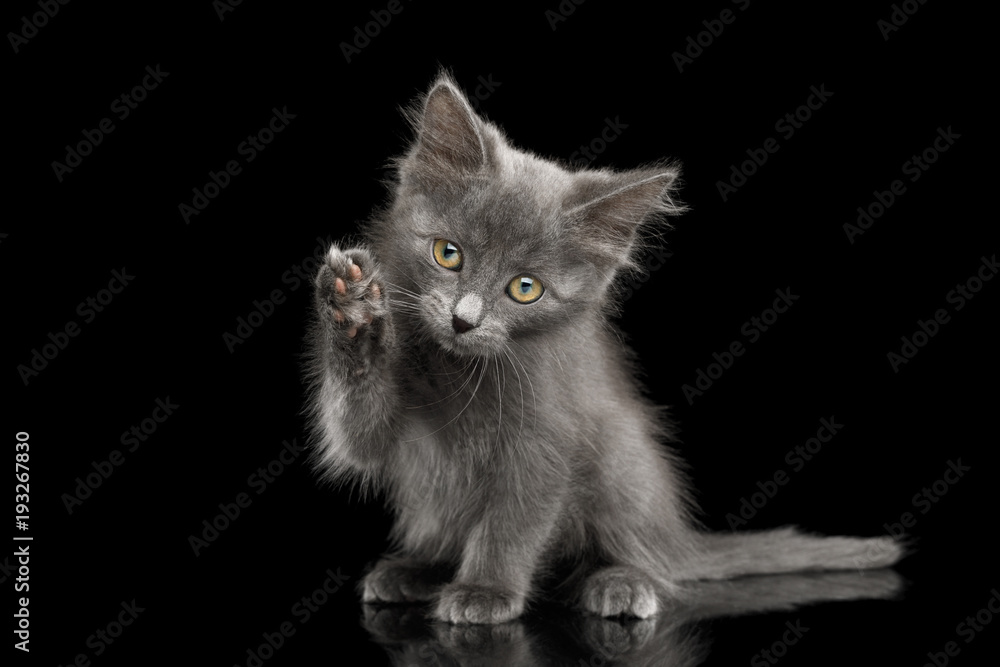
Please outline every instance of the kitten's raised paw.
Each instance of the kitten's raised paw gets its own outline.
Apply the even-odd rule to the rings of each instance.
[[[441,592],[434,610],[434,616],[439,620],[455,624],[494,624],[507,622],[519,616],[524,611],[524,597],[497,588],[457,583],[453,583],[446,586]]]
[[[444,582],[444,578],[441,573],[427,567],[398,561],[382,560],[362,580],[362,600],[366,603],[411,603],[432,600]]]
[[[590,575],[584,583],[581,598],[581,604],[585,610],[603,617],[625,616],[639,618],[648,618],[658,613],[659,605],[656,587],[651,579],[636,569],[622,566],[604,568]]]
[[[356,346],[362,340],[377,337],[382,333],[384,316],[387,312],[384,298],[384,288],[378,265],[368,251],[358,248],[342,250],[333,245],[328,252],[315,281],[316,308],[321,319],[328,324],[336,342],[343,346]]]

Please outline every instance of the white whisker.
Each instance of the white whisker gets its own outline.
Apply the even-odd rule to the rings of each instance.
[[[498,419],[496,448],[499,448],[502,430],[502,403],[503,393],[501,387],[499,362],[496,353],[493,353],[493,357],[496,368],[497,376],[498,404]]]
[[[411,297],[420,298],[421,295],[392,282],[386,281],[385,284],[387,288],[388,286],[390,292],[397,292]]]
[[[442,426],[416,439],[408,440],[402,442],[414,442],[439,432],[448,426],[459,418],[469,406],[476,395],[480,386],[487,367],[488,363],[483,363],[480,371],[478,380],[468,401],[456,415]],[[475,368],[470,375],[470,379],[475,372]],[[476,360],[477,366],[480,359],[478,357]]]
[[[532,411],[533,421],[533,426],[534,428],[534,423],[537,418],[537,407],[535,397],[535,395],[529,373],[523,363],[514,351],[514,350],[508,347],[508,348],[513,358],[521,367],[525,374],[525,377],[529,385],[529,389],[531,393],[533,405]],[[523,349],[525,349],[515,341],[511,341],[513,342]]]
[[[524,403],[523,388],[520,376],[520,372],[516,367],[510,357],[509,346],[504,343],[503,354],[511,364],[517,376],[520,400],[520,415],[518,431],[514,445],[512,449],[516,451],[518,446],[523,426],[524,416]]]
[[[406,406],[406,409],[420,409],[432,406],[447,401],[461,392],[472,378],[473,373],[470,373],[461,386],[449,395],[427,404],[416,406]],[[456,373],[463,373],[473,365],[472,360],[468,364],[459,371],[448,373],[436,374],[439,375],[452,375]],[[454,380],[453,383],[459,380]]]

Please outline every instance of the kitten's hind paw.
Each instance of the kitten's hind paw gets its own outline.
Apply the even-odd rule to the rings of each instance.
[[[404,603],[423,602],[433,599],[437,592],[446,580],[446,575],[434,568],[411,563],[407,561],[389,560],[381,560],[362,580],[362,600],[366,603]]]

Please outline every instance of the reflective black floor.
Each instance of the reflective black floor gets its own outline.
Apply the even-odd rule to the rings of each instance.
[[[367,664],[400,667],[602,666],[787,665],[988,665],[996,655],[1000,623],[990,624],[1000,616],[1000,591],[982,586],[981,570],[968,569],[936,581],[915,582],[892,570],[750,577],[726,582],[698,583],[685,587],[685,600],[671,604],[657,617],[646,620],[604,619],[551,604],[537,605],[518,621],[494,626],[456,626],[428,620],[426,607],[418,605],[371,606],[341,598],[346,626],[335,632],[336,664]],[[351,609],[356,610],[357,634],[350,629]],[[308,639],[296,648],[297,653],[318,649],[305,645]]]
[[[716,649],[725,654],[726,646],[715,646],[725,639],[713,638],[707,629],[714,620],[764,614],[773,631],[759,634],[760,651],[746,657],[752,665],[772,664],[794,653],[813,654],[824,641],[811,642],[822,628],[798,611],[804,606],[833,601],[841,602],[899,599],[904,580],[894,571],[883,570],[863,573],[850,572],[756,577],[732,581],[694,584],[685,590],[686,601],[669,605],[658,617],[645,620],[607,619],[546,606],[534,610],[520,621],[494,626],[460,626],[426,622],[425,608],[406,606],[365,606],[363,625],[374,641],[384,648],[390,664],[399,667],[442,665],[480,666],[533,665],[576,666],[580,665],[691,666],[704,664]],[[852,613],[848,605],[842,605],[839,613]]]

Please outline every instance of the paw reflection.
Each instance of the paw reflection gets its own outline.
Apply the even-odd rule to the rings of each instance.
[[[620,620],[587,616],[582,619],[581,632],[583,640],[593,651],[611,659],[637,652],[648,645],[656,633],[657,619],[636,619]]]

